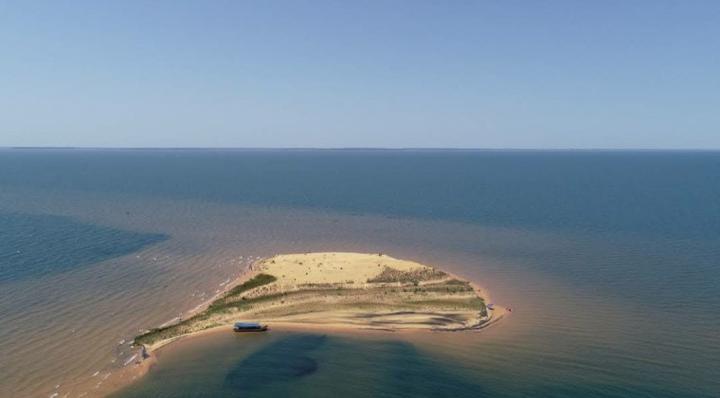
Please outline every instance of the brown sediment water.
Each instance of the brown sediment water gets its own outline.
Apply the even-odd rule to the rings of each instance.
[[[10,284],[6,287],[2,306],[14,309],[7,321],[14,326],[4,330],[3,355],[14,365],[2,375],[2,385],[9,396],[64,395],[100,396],[136,378],[146,370],[146,364],[138,365],[139,351],[130,345],[133,337],[142,331],[186,316],[223,291],[257,259],[285,251],[297,252],[334,249],[392,251],[393,246],[383,243],[384,237],[417,235],[419,231],[436,231],[441,224],[430,225],[404,220],[277,208],[248,207],[185,201],[151,200],[129,196],[122,199],[123,212],[112,212],[104,205],[109,198],[68,193],[49,202],[39,198],[17,204],[19,211],[51,212],[89,223],[136,231],[166,233],[170,239],[133,253],[69,272]],[[44,304],[27,313],[19,309],[35,300],[43,300]],[[420,261],[426,253],[405,249],[402,253]],[[449,224],[445,228],[457,231],[457,226]]]

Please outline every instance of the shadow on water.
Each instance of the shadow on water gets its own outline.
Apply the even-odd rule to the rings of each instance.
[[[483,396],[481,387],[443,369],[448,365],[431,360],[419,353],[412,344],[398,341],[360,341],[314,335],[297,335],[283,339],[256,352],[241,361],[226,374],[222,396],[254,396],[259,397],[282,396],[306,397],[327,396],[360,397],[394,397],[398,396],[433,397]]]
[[[290,382],[298,378],[309,376],[318,370],[318,362],[309,356],[326,342],[327,336],[306,335],[290,336],[252,354],[240,362],[229,371],[225,378],[224,388],[237,392],[245,393],[258,390],[269,384]]]
[[[0,213],[0,283],[28,279],[50,274],[56,274],[136,252],[148,246],[167,240],[169,236],[163,234],[141,233],[81,222],[68,217],[37,214]]]

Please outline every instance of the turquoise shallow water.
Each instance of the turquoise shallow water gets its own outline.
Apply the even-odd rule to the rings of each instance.
[[[398,338],[392,334],[367,337],[328,334],[275,332],[262,336],[217,336],[184,344],[162,355],[154,371],[116,396],[331,396],[648,397],[720,397],[720,152],[324,151],[197,151],[3,150],[0,155],[1,312],[0,353],[4,359],[0,387],[4,396],[35,396],[60,391],[76,396],[93,389],[68,387],[74,379],[88,378],[94,384],[132,355],[124,342],[140,329],[155,326],[200,303],[256,256],[307,250],[378,251],[439,266],[489,286],[494,301],[514,307],[513,316],[483,333]]]

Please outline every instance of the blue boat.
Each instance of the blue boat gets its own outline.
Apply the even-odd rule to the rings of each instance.
[[[260,332],[267,331],[268,329],[267,325],[263,325],[259,323],[255,322],[236,322],[233,329],[236,332]]]

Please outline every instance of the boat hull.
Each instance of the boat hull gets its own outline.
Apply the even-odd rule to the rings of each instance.
[[[259,332],[264,332],[268,330],[268,326],[261,326],[263,327],[255,328],[233,328],[234,332],[240,333]]]

